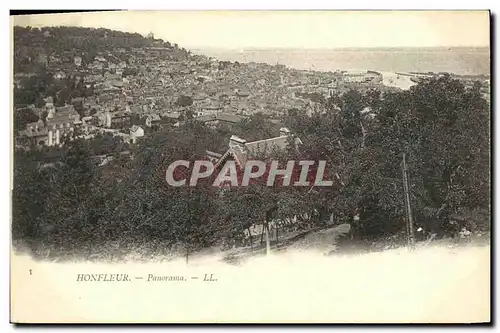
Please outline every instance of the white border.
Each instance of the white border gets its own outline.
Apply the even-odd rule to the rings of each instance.
[[[104,2],[100,0],[87,0],[83,2],[53,1],[45,1],[41,2],[33,0],[25,1],[8,1],[2,3],[8,7],[3,9],[4,14],[8,8],[23,9],[35,8],[40,9],[63,8],[67,9],[71,6],[78,6],[78,9],[107,9],[112,8],[145,9],[280,9],[377,9],[491,9],[498,14],[498,1],[488,1],[484,0],[447,2],[434,0],[402,1],[346,1],[342,3],[338,2],[314,0],[302,1],[280,1],[264,0],[242,1],[220,1],[187,0],[165,3],[159,6],[158,1],[144,0],[140,1],[132,0],[110,1]],[[10,95],[9,91],[10,83],[10,51],[5,52],[1,52],[2,62],[2,106],[1,137],[0,144],[3,161],[0,165],[2,169],[1,186],[1,207],[0,211],[4,213],[2,243],[0,247],[4,261],[3,265],[5,274],[1,275],[2,285],[1,291],[2,311],[2,327],[7,324],[6,331],[11,331],[15,328],[9,324],[9,269],[8,262],[10,246],[8,237],[10,233],[10,161],[7,160],[10,155]],[[2,27],[1,32],[2,44],[10,48],[10,19],[5,13],[2,17]],[[498,126],[498,114],[496,109],[495,122]],[[64,331],[71,331],[72,327],[60,329]],[[498,239],[498,225],[494,236]],[[105,330],[100,327],[93,329],[98,331]],[[133,328],[133,330],[141,330],[146,328]],[[167,327],[171,330],[178,330],[173,327]],[[495,94],[498,88],[495,84]],[[493,147],[498,146],[496,141]],[[89,328],[84,326],[83,331]],[[362,328],[353,328],[357,330]]]
[[[160,4],[156,1],[146,0],[140,1],[128,0],[103,2],[98,0],[90,0],[78,3],[73,9],[109,9],[113,8],[130,9],[185,9],[189,10],[224,9],[233,9],[237,10],[252,9],[266,9],[270,10],[281,9],[299,10],[322,9],[349,10],[347,9],[381,10],[385,9],[404,10],[417,9],[428,10],[433,9],[437,10],[442,9],[456,10],[461,9],[489,9],[495,5],[493,1],[486,0],[464,1],[455,1],[452,3],[445,1],[419,0],[395,1],[379,0],[376,3],[368,0],[353,0],[341,2],[334,2],[322,0],[294,1],[259,0],[245,1],[214,0],[209,2],[201,0],[186,0],[174,2],[163,2]],[[58,8],[71,9],[73,3],[58,1],[56,0],[39,2],[32,0],[25,0],[21,1],[10,1],[11,8],[22,9],[51,9]]]

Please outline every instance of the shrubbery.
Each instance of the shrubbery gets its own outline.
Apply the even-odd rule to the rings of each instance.
[[[418,85],[405,92],[389,93],[382,96],[373,91],[363,94],[352,91],[328,101],[322,111],[309,116],[297,109],[283,120],[303,142],[299,155],[293,150],[285,151],[278,157],[284,160],[302,158],[326,160],[329,166],[327,178],[336,181],[332,188],[287,187],[276,189],[256,185],[232,190],[222,197],[213,186],[170,188],[165,181],[165,169],[174,160],[185,159],[193,161],[205,157],[205,150],[220,150],[227,146],[228,135],[224,129],[209,129],[195,122],[187,122],[184,128],[155,132],[131,150],[132,160],[125,154],[105,167],[97,168],[90,163],[90,153],[105,143],[110,151],[122,150],[109,138],[100,138],[101,144],[77,140],[67,144],[60,152],[61,165],[39,168],[45,154],[15,151],[12,234],[14,241],[29,246],[38,256],[46,256],[49,248],[53,255],[63,252],[88,257],[95,255],[102,259],[120,252],[128,252],[135,246],[149,249],[149,253],[165,253],[182,245],[188,252],[219,243],[224,239],[238,239],[250,225],[276,219],[285,219],[294,215],[306,217],[308,226],[322,226],[332,216],[336,223],[351,223],[354,237],[360,239],[384,238],[403,232],[406,224],[401,171],[401,154],[406,151],[410,178],[411,203],[417,225],[440,235],[452,234],[450,220],[465,210],[479,209],[488,212],[490,203],[490,129],[489,106],[477,88],[467,89],[459,82],[445,76]],[[234,134],[251,139],[267,137],[275,129],[264,115],[258,115],[234,127]],[[484,227],[489,229],[489,221],[484,221]],[[368,108],[371,114],[359,112]]]

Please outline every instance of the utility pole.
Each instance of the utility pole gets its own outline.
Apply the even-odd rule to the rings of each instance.
[[[404,191],[405,205],[407,216],[407,230],[408,244],[410,248],[414,248],[415,242],[412,214],[411,210],[409,190],[408,181],[408,172],[406,162],[406,154],[407,153],[403,152],[402,157],[402,163],[403,185]]]
[[[265,231],[266,251],[266,255],[270,255],[271,251],[270,245],[269,232],[269,225],[267,221],[266,220]]]

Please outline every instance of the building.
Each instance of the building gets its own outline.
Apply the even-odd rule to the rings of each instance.
[[[160,116],[157,114],[151,114],[147,116],[145,120],[145,125],[148,127],[152,127],[160,124],[161,120]]]
[[[342,79],[344,83],[381,83],[383,79],[383,77],[381,73],[373,71],[349,71],[347,72],[342,72]]]
[[[133,125],[130,130],[130,135],[132,135],[138,137],[143,137],[144,135],[144,131],[141,127],[137,125]]]
[[[53,112],[49,112],[47,116],[47,123],[52,122],[58,119],[62,119],[66,120],[66,119],[70,122],[80,121],[80,117],[72,105],[67,105],[62,107],[52,108]]]
[[[107,62],[106,58],[102,57],[104,56],[99,56],[99,55],[95,57],[94,60],[95,61],[103,63]]]
[[[80,56],[76,56],[75,58],[74,56],[74,64],[78,67],[80,67],[82,64],[82,58]]]
[[[206,157],[207,157],[209,161],[213,162],[215,164],[222,156],[223,155],[215,152],[209,151],[207,149],[206,153]]]
[[[61,71],[59,71],[55,73],[54,76],[55,79],[60,80],[65,79],[67,77],[65,72]]]
[[[110,128],[112,124],[112,117],[111,113],[107,110],[105,111],[97,111],[93,116],[93,124],[96,126],[101,126],[106,128]]]
[[[206,151],[206,158],[214,163],[215,175],[222,171],[227,161],[234,161],[236,167],[237,177],[241,179],[242,173],[248,161],[257,159],[263,162],[269,162],[269,160],[274,154],[287,148],[289,143],[293,142],[296,149],[302,143],[300,139],[296,137],[286,128],[281,128],[279,136],[272,138],[249,142],[234,135],[230,137],[228,150],[222,155],[210,151]],[[231,181],[226,181],[221,184],[222,189],[231,185]]]
[[[342,76],[343,82],[348,83],[359,83],[364,82],[366,72],[344,72]]]
[[[80,117],[79,115],[72,106],[66,106],[64,107],[56,108],[48,114],[45,123],[41,119],[34,123],[27,124],[26,129],[20,132],[20,136],[27,139],[28,143],[38,146],[49,146],[60,145],[64,136],[72,135],[74,133],[75,127],[81,124]]]
[[[80,119],[80,115],[76,112],[72,105],[63,107],[56,108],[55,113],[47,116],[46,125],[48,132],[48,138],[47,145],[50,146],[57,145],[61,144],[61,140],[63,136],[70,135],[74,132],[76,126],[82,124]]]
[[[137,138],[143,137],[144,135],[144,129],[141,127],[137,125],[133,125],[130,129],[130,142],[135,144],[137,142]]]
[[[216,114],[222,111],[223,110],[222,106],[218,103],[210,103],[202,105],[200,107],[201,112],[200,110],[197,114],[198,115],[211,115]]]
[[[383,77],[382,73],[368,70],[366,74],[365,79],[366,82],[377,83],[382,83],[383,79]]]
[[[233,114],[220,112],[215,114],[204,115],[194,118],[196,121],[201,122],[207,125],[207,126],[214,127],[218,125],[225,124],[232,125],[244,120],[249,117]]]
[[[37,146],[43,146],[48,144],[48,131],[43,121],[41,119],[36,122],[27,124],[25,130],[19,133],[21,138],[27,139],[27,144],[33,144]]]
[[[207,158],[216,161],[216,168],[221,166],[229,159],[235,160],[238,167],[243,168],[248,160],[252,158],[268,158],[276,151],[281,151],[287,148],[291,138],[296,146],[302,144],[301,140],[293,135],[288,128],[280,128],[279,136],[271,138],[249,142],[234,135],[232,135],[229,141],[229,149],[217,159],[213,152],[207,151]]]
[[[131,119],[130,114],[120,111],[115,113],[114,113],[111,118],[111,126],[116,128],[119,127],[126,127],[130,125]]]

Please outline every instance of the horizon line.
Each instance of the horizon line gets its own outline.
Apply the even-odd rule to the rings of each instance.
[[[480,49],[490,49],[490,45],[472,45],[428,46],[349,46],[327,47],[304,47],[282,46],[247,46],[243,47],[223,46],[197,45],[183,45],[183,47],[195,50],[215,49],[232,50],[244,50],[274,50],[278,49],[285,50],[328,50],[351,49],[456,49],[465,48],[469,49],[473,48]]]
[[[490,49],[492,45],[438,45],[416,46],[402,45],[404,46],[343,46],[321,47],[310,47],[288,46],[223,46],[201,45],[191,45],[177,42],[160,37],[163,41],[178,44],[179,48],[182,48],[194,50],[205,50],[210,49],[238,51],[253,50],[328,50],[363,49],[447,49],[473,48],[480,49]],[[39,29],[64,27],[90,29],[103,29],[125,33],[138,34],[147,39],[147,35],[136,31],[134,32],[130,31],[113,29],[102,26],[102,27],[79,26],[75,25],[58,25],[60,26],[49,25],[37,26],[35,25],[30,27]],[[27,28],[28,26],[12,22],[11,28],[18,27]]]

